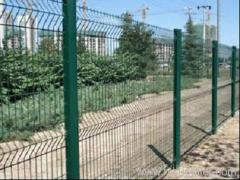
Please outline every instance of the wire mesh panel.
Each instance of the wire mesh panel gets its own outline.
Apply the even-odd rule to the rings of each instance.
[[[222,85],[222,86],[218,88],[218,120],[219,124],[225,120],[230,117],[231,113],[231,85],[229,84],[225,85]]]
[[[78,23],[78,53],[79,83],[80,123],[80,172],[81,178],[148,178],[156,176],[166,167],[172,164],[172,134],[173,129],[172,125],[173,79],[173,32],[168,30],[152,26],[134,21],[131,15],[127,13],[120,17],[100,12],[85,7],[77,6]]]
[[[227,119],[231,114],[231,66],[232,56],[231,58],[232,52],[232,48],[228,46],[220,44],[219,45],[219,62],[218,69],[219,67],[218,74],[218,123],[220,123]]]
[[[236,84],[236,88],[235,86],[236,90],[236,111],[239,111],[240,108],[239,103],[240,100],[239,97],[240,99],[239,94],[239,90],[240,92],[239,88],[240,84],[239,86],[239,79]]]
[[[77,5],[77,84],[79,111],[79,137],[80,175],[81,179],[105,178],[114,179],[131,178],[155,178],[167,167],[171,166],[173,161],[173,73],[173,58],[174,54],[173,31],[135,21],[130,13],[125,13],[121,16],[116,16]],[[63,27],[62,0],[0,0],[0,149],[0,179],[39,179],[66,178],[65,136],[64,123],[64,91],[63,53]],[[182,153],[186,151],[208,133],[211,127],[211,46],[210,39],[203,40],[197,36],[191,28],[191,21],[187,26],[187,32],[184,37],[182,72],[182,133],[181,137]],[[219,68],[219,116],[226,116],[230,111],[230,71],[228,65],[229,60],[226,51],[226,46],[222,46],[224,50],[220,50],[224,56],[220,55],[221,61]]]
[[[183,38],[183,52],[181,72],[183,78],[193,78],[193,85],[191,89],[187,90],[182,90],[181,113],[181,154],[186,153],[190,149],[204,137],[210,133],[211,127],[211,87],[212,83],[211,79],[212,59],[211,40],[207,38],[205,40],[198,36],[195,31],[193,23],[191,17],[190,17],[186,26],[186,32]],[[184,82],[181,83],[184,85]]]
[[[126,14],[120,17],[77,6],[77,46],[79,113],[80,170],[81,178],[103,178],[152,177],[157,175],[172,162],[172,135],[173,67],[172,63],[173,55],[173,32],[167,30],[134,21],[130,15]],[[0,110],[1,114],[0,149],[0,178],[65,178],[66,173],[65,142],[63,119],[63,57],[62,2],[58,0],[36,1],[5,0],[0,2],[0,34],[1,62]],[[144,170],[149,170],[147,175]],[[189,87],[191,83],[184,87]]]
[[[41,1],[33,0],[24,1],[18,0],[1,0],[0,5],[0,111],[0,179],[51,178],[58,178],[65,174],[65,162],[63,120],[63,93],[62,36],[62,4],[60,0],[45,0]]]
[[[235,86],[236,90],[235,93],[236,91],[236,111],[239,111],[240,107],[239,105],[240,99],[239,94],[240,88],[239,90],[240,84],[239,85],[240,80],[240,76],[239,65],[240,64],[239,61],[239,49],[237,49],[237,53],[236,66],[236,82]]]
[[[236,87],[235,85],[236,91],[236,111],[239,111],[240,107],[239,106],[239,79],[236,83]]]

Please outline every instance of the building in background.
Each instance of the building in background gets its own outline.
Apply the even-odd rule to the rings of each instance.
[[[14,43],[16,42],[14,42],[16,38],[15,34],[16,34],[14,26],[12,26],[14,23],[13,15],[8,12],[5,10],[4,9],[4,4],[3,6],[4,0],[0,0],[0,48],[3,48],[5,44],[6,45],[10,48],[12,48]]]
[[[19,33],[21,37],[22,41],[22,46],[28,50],[28,51],[32,52],[36,52],[37,48],[37,46],[38,32],[36,27],[38,26],[37,22],[37,18],[35,17],[30,16],[31,13],[29,11],[26,15],[22,16],[18,16],[17,19],[17,26],[24,27],[26,28],[19,28]]]
[[[32,16],[31,10],[25,14],[14,17],[14,12],[9,12],[4,9],[4,0],[0,0],[0,48],[4,48],[4,41],[8,48],[18,48],[21,46],[22,48],[26,48],[29,52],[35,52],[37,48],[37,41],[38,35],[36,27],[37,27],[37,18]]]
[[[106,55],[107,42],[106,33],[107,32],[93,31],[89,31],[80,36],[82,39],[81,41],[83,42],[85,47],[87,51],[94,53],[98,55]],[[79,41],[79,36],[77,40]]]
[[[217,39],[217,27],[213,25],[209,26],[206,26],[206,36],[205,36],[207,41],[211,41],[210,42]],[[197,37],[197,38],[202,39],[203,39],[203,25],[201,24],[198,24],[194,25]]]
[[[21,39],[22,39],[19,28],[16,28],[14,25],[13,27],[14,21],[12,14],[5,12],[3,13],[1,20],[0,33],[0,37],[1,41],[0,48],[4,48],[2,47],[7,46],[9,48],[19,48],[21,44]]]
[[[219,59],[219,65],[225,65],[230,63],[231,57],[231,51],[232,53],[231,47],[227,46],[228,45],[219,44],[219,55],[218,53]],[[207,26],[206,27],[206,38],[205,42],[207,46],[209,57],[212,57],[211,56],[211,45],[213,40],[217,40],[217,27],[213,25],[209,26],[211,27]],[[195,27],[197,38],[198,38],[202,39],[203,35],[203,25],[201,24],[197,24],[193,27]]]
[[[156,47],[156,54],[159,61],[160,67],[165,68],[170,67],[170,65],[173,59],[174,49],[172,45],[170,44],[157,44]]]
[[[228,64],[231,64],[232,48],[229,46],[223,44],[219,44],[218,51],[219,51],[218,55],[219,59],[219,64],[220,66],[224,66]]]
[[[171,68],[172,60],[173,62],[174,49],[172,40],[167,38],[162,38],[158,39],[154,39],[156,40],[156,47],[155,51],[160,67],[167,71],[169,71]]]

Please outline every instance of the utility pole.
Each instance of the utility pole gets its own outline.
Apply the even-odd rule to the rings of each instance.
[[[205,43],[206,37],[206,15],[208,15],[208,19],[207,20],[209,24],[210,22],[210,12],[209,11],[211,10],[211,6],[198,6],[197,8],[198,10],[203,9],[203,40]]]
[[[128,12],[128,13],[133,15],[136,14],[140,13],[141,18],[141,22],[144,23],[146,19],[147,15],[147,12],[150,10],[149,7],[148,7],[144,5],[140,7],[140,8],[133,12]]]
[[[220,42],[220,0],[217,0],[217,41]]]
[[[211,40],[211,27],[210,26],[211,14],[209,9],[207,9],[206,14],[207,15],[206,22],[206,28],[207,26],[206,31],[206,38],[207,40]]]
[[[147,12],[149,9],[150,8],[145,6],[141,9],[142,15],[142,22],[144,23],[146,19]]]
[[[210,40],[209,31],[208,32],[208,36],[206,36],[206,23],[209,30],[210,27],[210,14],[211,6],[207,6],[205,5],[203,6],[198,6],[197,8],[198,10],[203,9],[203,61],[204,65],[206,63],[207,73],[207,77],[209,77],[209,61],[206,62],[206,59],[205,57],[208,55],[208,51],[206,55],[206,50],[208,50],[210,46],[209,42]],[[207,15],[207,19],[206,17]],[[206,40],[207,38],[207,42]]]
[[[189,18],[193,17],[191,16],[197,13],[193,13],[193,8],[191,7],[185,7],[184,9],[186,10],[185,14],[189,16]]]

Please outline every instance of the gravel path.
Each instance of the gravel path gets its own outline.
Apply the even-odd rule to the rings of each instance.
[[[239,114],[234,118],[232,118],[225,122],[219,129],[217,134],[210,136],[196,148],[190,152],[184,157],[179,170],[174,170],[169,172],[165,179],[239,179]]]

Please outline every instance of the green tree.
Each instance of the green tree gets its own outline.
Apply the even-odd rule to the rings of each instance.
[[[152,39],[153,32],[151,31],[147,30],[146,26],[142,23],[137,23],[133,22],[132,16],[128,13],[124,13],[126,14],[123,14],[123,25],[122,27],[123,31],[119,41],[119,48],[117,49],[117,53],[118,55],[129,54],[136,58],[131,58],[132,62],[131,61],[132,65],[136,66],[136,78],[145,78],[148,73],[151,73],[156,70],[157,58],[155,54],[155,45],[153,37]]]
[[[203,58],[203,42],[202,40],[197,38],[197,37],[193,23],[191,16],[189,16],[189,18],[186,24],[186,33],[184,37],[183,57],[183,65],[182,70],[183,68],[183,74],[198,77],[200,77],[203,69],[203,65],[204,63],[202,62]]]

